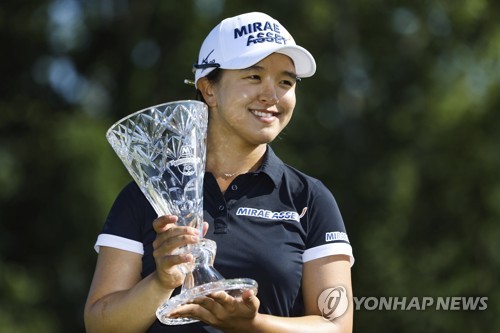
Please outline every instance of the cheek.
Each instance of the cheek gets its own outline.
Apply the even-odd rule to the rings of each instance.
[[[239,89],[238,87],[227,85],[221,85],[215,92],[215,96],[214,100],[217,106],[225,108],[230,108],[235,105],[239,101],[244,100],[249,97],[249,93],[244,89]]]
[[[283,123],[283,127],[286,127],[291,120],[293,113],[293,109],[286,115],[288,116],[284,119]]]
[[[282,107],[287,109],[291,116],[296,105],[296,98],[295,91],[291,89],[292,90],[290,90],[284,94],[280,100],[280,105],[281,103]]]

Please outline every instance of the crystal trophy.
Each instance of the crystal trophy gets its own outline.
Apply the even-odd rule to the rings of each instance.
[[[107,139],[115,151],[158,215],[174,215],[178,217],[177,225],[194,227],[198,229],[202,236],[203,208],[203,185],[206,157],[206,138],[208,119],[208,109],[206,104],[199,101],[186,100],[161,104],[138,111],[120,120],[111,127],[106,134]],[[157,318],[163,323],[169,325],[180,325],[199,321],[191,318],[169,318],[169,314],[178,307],[200,297],[218,291],[225,291],[235,297],[240,297],[243,291],[251,289],[257,292],[257,282],[249,278],[224,279],[213,266],[216,252],[216,243],[201,236],[198,243],[178,248],[174,254],[192,253],[195,263],[179,265],[179,269],[186,275],[179,294],[165,301],[156,311]]]

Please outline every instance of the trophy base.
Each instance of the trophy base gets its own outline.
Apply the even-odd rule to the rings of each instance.
[[[237,279],[225,279],[213,282],[211,282],[185,290],[180,294],[171,298],[157,309],[156,315],[160,322],[167,325],[182,325],[197,322],[200,320],[188,318],[168,318],[169,314],[173,312],[178,307],[188,303],[197,298],[219,291],[225,291],[230,295],[234,297],[240,297],[244,290],[253,290],[256,294],[258,287],[257,282],[251,279],[245,278],[239,278]]]

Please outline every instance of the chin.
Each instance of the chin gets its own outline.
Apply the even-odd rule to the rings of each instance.
[[[274,135],[272,136],[263,136],[256,140],[256,144],[260,145],[261,144],[268,144],[274,141],[274,140],[277,136],[278,135]]]

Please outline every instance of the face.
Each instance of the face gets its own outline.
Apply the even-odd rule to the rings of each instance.
[[[271,142],[283,129],[290,121],[296,101],[295,94],[296,80],[295,67],[291,59],[283,54],[273,53],[255,65],[242,70],[223,70],[221,78],[217,83],[211,84],[205,79],[200,79],[200,88],[210,109],[209,132],[212,140],[215,135],[222,140],[232,140],[231,142],[247,145],[258,145]]]

